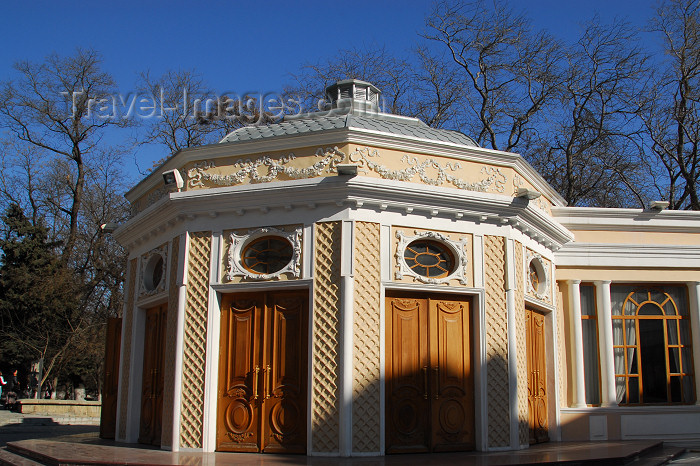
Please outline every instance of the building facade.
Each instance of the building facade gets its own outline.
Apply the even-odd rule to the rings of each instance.
[[[115,436],[119,441],[155,444],[165,449],[353,456],[425,451],[514,450],[544,441],[651,438],[700,438],[700,408],[696,404],[699,349],[700,217],[697,213],[625,209],[571,208],[520,155],[481,148],[462,133],[433,129],[418,120],[378,112],[379,90],[368,83],[348,79],[326,89],[333,107],[327,111],[289,117],[277,125],[241,127],[216,144],[180,151],[126,194],[136,214],[113,233],[129,252],[122,331]]]

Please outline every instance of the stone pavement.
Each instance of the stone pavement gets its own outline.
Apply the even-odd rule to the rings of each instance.
[[[87,435],[96,436],[99,431],[99,418],[91,417],[47,416],[16,413],[0,408],[0,447],[4,447],[9,442],[29,439],[48,438],[72,435]]]
[[[77,460],[86,464],[179,464],[202,465],[226,464],[287,465],[321,465],[332,464],[372,466],[423,466],[460,463],[484,466],[495,464],[541,464],[547,462],[551,464],[621,464],[624,457],[636,466],[663,464],[700,464],[700,450],[699,445],[683,445],[691,451],[681,455],[668,454],[668,447],[645,458],[632,459],[633,455],[626,456],[635,449],[634,442],[602,442],[571,444],[567,445],[554,443],[544,444],[520,452],[482,454],[475,452],[462,454],[406,455],[376,458],[336,458],[288,457],[273,455],[211,453],[183,453],[177,454],[130,445],[121,445],[99,439],[99,418],[54,417],[16,413],[0,409],[0,448],[5,447],[8,442],[19,442],[29,446],[34,445],[34,450],[47,453],[54,451],[53,457],[65,456],[71,464]],[[0,457],[0,464],[49,464],[44,463],[4,461]],[[645,449],[644,442],[636,442],[640,449]],[[46,444],[44,439],[52,440]]]

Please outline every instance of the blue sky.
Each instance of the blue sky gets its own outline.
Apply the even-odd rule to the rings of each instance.
[[[116,2],[84,1],[67,2],[61,1],[3,2],[0,6],[0,31],[3,45],[0,49],[0,81],[13,77],[12,64],[18,60],[40,61],[53,51],[61,55],[71,55],[77,47],[93,48],[103,53],[105,69],[115,77],[123,94],[133,91],[138,72],[149,70],[156,76],[168,69],[196,69],[217,92],[278,92],[290,81],[289,73],[297,71],[302,63],[328,59],[340,49],[380,45],[397,54],[408,50],[416,41],[432,2],[415,0],[391,1],[376,0],[330,1],[262,1],[154,2],[128,0]],[[514,4],[528,12],[537,26],[565,39],[573,40],[579,29],[579,23],[597,12],[604,20],[622,16],[641,28],[652,15],[656,0],[512,0]],[[140,149],[136,156],[142,167],[165,155],[165,150],[153,147]]]

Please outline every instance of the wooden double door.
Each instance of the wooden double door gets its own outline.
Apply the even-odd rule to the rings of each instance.
[[[386,297],[387,375],[387,401],[386,405],[387,453],[407,453],[441,451],[466,451],[475,449],[474,390],[472,363],[471,320],[470,301],[456,297],[431,295],[422,296],[394,293]]]
[[[161,445],[163,393],[164,379],[163,371],[167,316],[167,305],[163,304],[146,310],[142,380],[140,425],[138,443]]]
[[[224,296],[221,309],[221,328],[217,422],[217,450],[243,452],[306,453],[307,359],[308,291],[238,293]]]
[[[546,442],[549,440],[548,433],[548,397],[547,390],[546,357],[545,316],[531,309],[526,309],[526,328],[528,387],[529,427],[529,444]]]
[[[105,344],[104,377],[100,426],[100,438],[107,439],[114,439],[115,435],[118,395],[119,373],[122,320],[121,318],[108,318],[107,322]]]

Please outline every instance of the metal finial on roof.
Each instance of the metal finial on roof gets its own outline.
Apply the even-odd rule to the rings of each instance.
[[[362,111],[369,112],[379,112],[379,98],[381,91],[371,83],[355,79],[347,79],[335,83],[326,88],[326,97],[331,104],[332,109],[348,107]]]

